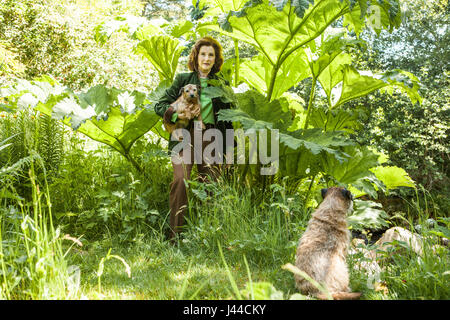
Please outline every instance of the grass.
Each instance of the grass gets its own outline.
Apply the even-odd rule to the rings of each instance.
[[[128,277],[121,262],[111,260],[105,266],[102,282],[102,290],[99,295],[96,272],[99,260],[106,254],[109,243],[97,243],[84,253],[75,253],[72,257],[72,263],[79,265],[82,270],[82,290],[89,299],[194,299],[218,299],[223,300],[240,298],[235,290],[241,294],[251,280],[254,283],[266,282],[272,284],[274,288],[282,292],[285,299],[297,293],[294,283],[293,274],[287,270],[282,269],[283,264],[294,262],[292,258],[284,257],[284,263],[278,263],[269,260],[264,263],[258,263],[250,258],[248,271],[243,257],[222,246],[223,260],[217,247],[215,251],[205,246],[191,246],[189,242],[180,241],[176,247],[168,243],[150,239],[143,239],[126,248],[118,242],[114,247],[113,252],[124,259],[129,264],[131,271],[131,278]],[[449,288],[449,262],[448,249],[444,249],[435,254],[428,250],[422,258],[411,252],[405,252],[400,255],[394,255],[394,259],[387,264],[387,270],[380,275],[379,281],[383,286],[374,288],[368,286],[368,277],[366,273],[351,269],[351,285],[354,290],[363,292],[363,299],[371,300],[410,299],[448,299],[450,295]],[[388,288],[386,293],[381,288]],[[430,238],[428,245],[433,243]],[[281,256],[278,261],[283,261]]]
[[[36,183],[33,163],[29,172],[32,189],[32,203],[28,205],[20,205],[20,211],[10,207],[6,210],[2,210],[0,217],[0,263],[1,269],[0,298],[9,299],[62,299],[75,297],[71,287],[67,285],[70,277],[62,246],[59,230],[53,227],[50,202],[48,190],[42,191]],[[45,210],[42,204],[43,197],[47,205]]]
[[[194,251],[191,247],[185,245],[173,246],[168,243],[149,240],[136,242],[130,249],[119,246],[111,251],[121,257],[127,262],[131,270],[131,278],[128,278],[120,261],[111,260],[106,264],[102,278],[102,291],[98,292],[97,277],[97,270],[99,258],[106,254],[105,247],[100,243],[97,248],[90,249],[83,254],[77,253],[72,256],[72,262],[80,266],[82,273],[82,290],[87,298],[92,299],[98,298],[100,292],[103,299],[187,299],[191,298],[200,299],[231,299],[236,297],[236,292],[230,283],[230,274],[236,283],[236,288],[243,289],[249,280],[249,276],[243,258],[234,261],[226,251],[224,255],[228,266],[223,263],[218,252],[214,255],[204,251],[200,248]],[[268,281],[279,285],[291,278],[291,274],[281,269],[266,265],[260,268],[250,268],[253,282]]]
[[[162,299],[221,299],[302,298],[295,287],[294,277],[285,265],[295,262],[295,252],[298,240],[305,229],[311,212],[304,208],[300,191],[288,192],[291,188],[286,178],[270,184],[264,197],[241,182],[238,174],[232,173],[225,179],[220,177],[218,183],[200,184],[194,181],[189,182],[189,212],[184,232],[175,245],[171,245],[165,238],[168,220],[166,203],[168,193],[158,184],[171,179],[165,157],[149,157],[152,162],[145,165],[149,172],[142,176],[132,175],[122,161],[108,159],[115,167],[107,169],[111,176],[104,181],[102,160],[91,153],[68,159],[66,166],[95,160],[86,170],[64,169],[64,173],[50,186],[30,172],[31,202],[23,202],[23,198],[16,195],[16,206],[4,205],[0,208],[0,299]],[[352,288],[363,293],[362,299],[449,299],[449,249],[444,247],[431,251],[439,242],[441,232],[448,232],[448,219],[440,219],[440,229],[429,225],[429,216],[438,217],[440,212],[428,212],[425,200],[418,194],[407,217],[401,221],[414,231],[414,223],[421,225],[426,245],[425,255],[421,256],[407,250],[393,256],[386,263],[386,269],[379,276],[378,287],[371,286],[368,274],[353,267],[360,257],[349,255],[350,279]],[[64,199],[56,196],[55,190],[61,190],[64,180],[69,181],[77,199],[68,199],[70,203],[86,203],[68,215],[54,210],[66,210]],[[61,217],[58,221],[64,223],[56,228],[52,219],[53,215]],[[70,193],[64,193],[64,197],[71,197]]]
[[[85,250],[71,253],[71,263],[79,266],[82,272],[82,283],[81,290],[87,299],[223,299],[252,298],[247,289],[250,282],[254,284],[269,283],[286,299],[297,293],[292,273],[282,267],[288,263],[293,263],[297,240],[306,226],[307,219],[301,215],[284,220],[278,206],[268,206],[263,204],[258,208],[251,207],[251,193],[243,188],[238,188],[231,183],[208,186],[220,188],[221,194],[212,201],[208,196],[192,199],[190,216],[184,233],[175,246],[170,244],[156,231],[131,243],[125,244],[115,237],[86,244]],[[426,253],[421,257],[409,250],[395,256],[386,264],[387,268],[380,275],[378,287],[370,287],[367,274],[351,268],[359,257],[349,256],[351,284],[354,290],[363,292],[363,299],[373,300],[384,299],[448,299],[450,295],[449,289],[449,254],[447,248],[441,248],[434,254],[430,248],[438,243],[437,237],[430,233],[425,238]],[[122,262],[118,260],[108,260],[104,267],[101,290],[99,290],[97,273],[99,261],[108,254],[111,247],[112,253],[124,259],[131,269],[131,278],[127,276]],[[202,187],[193,183],[190,187]],[[271,203],[276,203],[272,197]],[[286,226],[286,221],[292,225]]]

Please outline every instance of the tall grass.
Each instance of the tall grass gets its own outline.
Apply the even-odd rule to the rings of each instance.
[[[243,254],[254,263],[270,263],[282,265],[293,255],[300,234],[304,229],[310,216],[302,206],[299,194],[285,195],[286,187],[281,184],[271,184],[265,195],[261,195],[257,190],[246,187],[235,172],[228,177],[221,177],[215,182],[204,184],[193,181],[188,181],[190,198],[186,229],[183,242],[191,242],[213,253],[217,253],[217,242],[219,242],[226,248],[228,252],[235,253],[240,260]]]
[[[78,290],[72,277],[76,276],[76,268],[69,268],[65,259],[62,243],[62,239],[59,229],[55,229],[53,225],[49,192],[45,181],[43,191],[36,180],[33,161],[29,172],[32,194],[32,203],[28,204],[18,201],[17,206],[11,205],[1,208],[0,221],[0,267],[1,272],[0,281],[0,297],[6,299],[30,299],[34,300],[47,299],[70,299],[77,298]]]
[[[436,206],[433,203],[433,198],[431,194],[420,185],[421,196],[416,188],[416,199],[411,200],[409,205],[412,209],[409,219],[409,228],[411,232],[419,232],[423,243],[422,250],[422,254],[418,254],[410,250],[404,250],[402,254],[393,254],[387,266],[384,276],[391,289],[390,297],[398,299],[450,299],[450,251],[448,247],[442,246],[442,238],[450,233],[450,220],[435,210]]]

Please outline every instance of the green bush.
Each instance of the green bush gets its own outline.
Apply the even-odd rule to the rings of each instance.
[[[71,42],[74,38],[70,34],[70,28],[66,25],[44,14],[48,13],[46,0],[37,0],[33,1],[23,0],[5,0],[0,5],[0,39],[7,42],[17,54],[17,58],[25,67],[25,73],[27,77],[31,78],[42,74],[54,72],[55,68],[62,62],[71,46]]]
[[[167,154],[162,150],[160,146],[144,138],[138,141],[133,151],[141,155],[141,162],[145,168],[143,173],[136,172],[129,162],[119,154],[107,146],[103,146],[86,139],[80,134],[73,134],[68,145],[64,162],[61,164],[58,177],[54,179],[50,187],[53,203],[53,211],[66,232],[77,235],[83,235],[90,239],[96,239],[118,235],[121,240],[131,240],[137,236],[154,231],[161,232],[165,227],[168,209],[168,188],[171,176]]]
[[[138,1],[129,3],[129,7],[122,8],[113,4],[100,4],[96,7],[88,6],[75,6],[70,3],[61,4],[46,0],[5,0],[0,5],[0,39],[5,49],[0,48],[0,52],[5,51],[9,56],[7,62],[10,70],[13,58],[21,65],[14,68],[24,69],[25,79],[31,79],[45,74],[54,76],[57,80],[75,90],[79,90],[100,83],[121,88],[143,88],[153,87],[154,72],[150,66],[132,53],[133,44],[125,35],[117,34],[106,46],[101,46],[96,43],[93,36],[94,26],[111,14],[120,14],[131,7],[136,14],[141,5]],[[13,76],[17,73],[10,71],[0,69],[0,75]]]

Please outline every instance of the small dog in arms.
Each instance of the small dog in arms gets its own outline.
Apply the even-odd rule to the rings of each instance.
[[[180,89],[180,97],[174,102],[171,105],[176,113],[178,114],[178,118],[176,122],[172,123],[164,121],[163,122],[165,128],[176,140],[181,141],[182,139],[182,133],[175,129],[186,128],[191,120],[197,117],[197,121],[201,123],[202,129],[206,129],[201,117],[201,107],[198,89],[196,85],[192,84],[188,84]]]
[[[304,233],[301,238],[297,249],[295,266],[297,267],[326,288],[334,300],[355,300],[360,298],[361,293],[351,292],[349,285],[349,274],[346,259],[350,238],[350,234],[347,225],[346,215],[353,210],[353,197],[350,191],[344,188],[334,187],[322,190],[323,201],[313,214]],[[316,297],[320,299],[326,299],[327,297],[324,293],[320,292],[318,288],[301,276],[296,274],[295,277],[296,285],[303,294],[308,294]]]

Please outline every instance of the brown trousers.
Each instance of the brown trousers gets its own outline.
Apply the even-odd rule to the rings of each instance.
[[[174,238],[176,234],[181,232],[184,224],[184,217],[187,210],[188,203],[187,188],[186,190],[185,180],[190,180],[192,168],[196,163],[194,163],[195,156],[199,157],[199,154],[195,155],[194,147],[194,132],[192,128],[190,131],[191,141],[192,142],[184,151],[190,152],[190,159],[187,164],[183,160],[183,150],[177,155],[172,155],[173,176],[173,180],[170,186],[169,202],[170,210],[170,239]],[[206,182],[210,178],[216,181],[219,168],[218,164],[207,164],[201,156],[201,163],[197,163],[198,179],[203,182]],[[212,142],[207,141],[203,141],[201,150],[202,154],[206,146]],[[182,163],[175,163],[175,159]],[[211,127],[209,124],[207,128]]]

